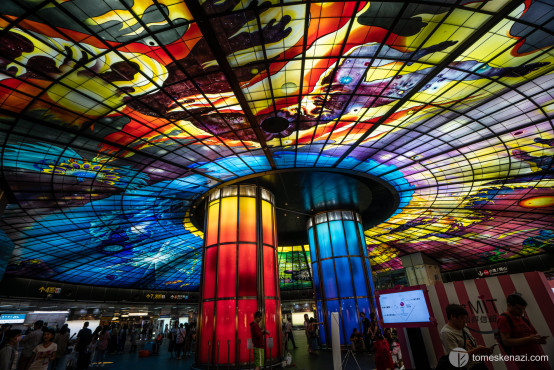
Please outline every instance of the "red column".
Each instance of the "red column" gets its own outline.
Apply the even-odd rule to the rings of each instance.
[[[281,331],[280,302],[277,269],[277,246],[275,214],[273,195],[267,190],[256,185],[232,185],[215,191],[210,195],[206,208],[206,222],[203,253],[201,298],[198,328],[198,342],[197,365],[210,364],[235,364],[248,362],[247,340],[250,336],[250,325],[256,311],[262,311],[265,319],[263,323],[274,339],[274,347],[270,353],[268,348],[265,356],[268,360],[280,358]]]

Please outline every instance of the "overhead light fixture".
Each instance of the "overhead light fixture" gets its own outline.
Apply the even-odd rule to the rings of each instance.
[[[34,312],[29,312],[32,314],[69,314],[69,311],[32,311]]]
[[[129,313],[128,316],[148,316],[148,312],[138,312],[136,313]]]

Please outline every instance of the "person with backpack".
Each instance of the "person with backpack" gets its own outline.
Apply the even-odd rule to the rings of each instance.
[[[466,350],[469,356],[469,361],[463,369],[472,370],[487,370],[487,366],[482,362],[478,362],[472,361],[473,355],[491,355],[494,348],[478,345],[476,341],[466,328],[468,313],[466,309],[460,305],[456,304],[449,304],[446,308],[446,313],[448,321],[443,327],[440,332],[441,341],[445,349],[445,355],[440,358],[436,370],[452,369],[453,367],[448,358],[450,352],[457,348],[462,348]]]
[[[509,355],[521,355],[527,355],[528,361],[517,361],[516,364],[520,370],[525,370],[529,369],[538,370],[545,370],[551,368],[548,362],[535,360],[531,361],[529,356],[538,355],[545,355],[540,345],[546,343],[547,336],[540,336],[529,320],[524,314],[527,303],[519,294],[515,293],[507,296],[507,311],[501,314],[497,322],[498,330],[497,339],[502,349]]]

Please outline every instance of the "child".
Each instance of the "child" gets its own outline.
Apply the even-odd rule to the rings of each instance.
[[[53,361],[55,358],[57,350],[57,345],[53,341],[55,335],[55,331],[49,328],[44,331],[43,336],[43,341],[39,345],[34,348],[33,353],[34,355],[30,366],[28,370],[47,370],[49,366],[50,361]]]

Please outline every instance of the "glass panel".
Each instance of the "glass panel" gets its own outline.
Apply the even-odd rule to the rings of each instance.
[[[350,274],[350,270],[348,258],[335,258],[334,260],[335,262],[336,274],[338,278],[338,282],[339,292],[341,297],[352,297],[354,296],[352,279]]]
[[[238,197],[228,197],[226,198],[222,198],[221,202],[222,204],[221,208],[220,231],[220,243],[231,242],[237,242],[237,207]]]
[[[220,201],[210,203],[208,210],[208,217],[206,243],[207,246],[213,245],[218,242],[217,238],[218,234],[219,218],[219,211]]]
[[[215,285],[217,270],[217,247],[206,248],[206,257],[204,279],[204,299],[214,298],[215,294]]]
[[[332,320],[331,313],[335,312],[338,313],[340,308],[339,306],[339,302],[338,300],[334,300],[332,301],[328,301],[326,302],[327,310],[327,314],[329,326],[329,333],[332,333]],[[340,336],[341,338],[341,344],[344,340],[344,336],[342,332],[342,330],[340,330],[341,334]],[[339,324],[339,329],[342,325],[340,319],[340,313],[338,316]],[[332,337],[331,337],[328,344],[332,344]]]
[[[244,363],[248,361],[249,357],[249,352],[247,349],[247,342],[248,338],[251,338],[250,329],[250,324],[254,318],[254,314],[257,310],[257,301],[254,299],[250,299],[248,300],[239,300],[238,305],[238,337],[241,342],[236,344],[240,346],[240,362]],[[252,361],[252,355],[250,352],[250,361]]]
[[[256,244],[241,244],[239,247],[239,263],[238,267],[239,275],[239,297],[252,296],[256,296],[257,287],[256,286]]]
[[[229,297],[236,297],[236,281],[237,257],[236,252],[237,246],[233,244],[219,245],[219,252],[218,267],[217,294],[218,298]]]
[[[316,319],[317,317],[318,322],[322,323],[322,324],[319,325],[319,332],[322,343],[326,343],[326,336],[324,328],[323,321],[324,322],[323,316],[322,303],[321,301],[317,301],[316,304],[317,310],[317,314]]]
[[[326,299],[338,298],[338,294],[337,290],[335,274],[333,263],[333,259],[321,261],[322,268],[321,277],[323,279],[324,295]]]
[[[327,223],[324,223],[316,225],[317,231],[317,235],[319,246],[319,253],[321,259],[332,257],[332,247],[330,241],[329,229]]]
[[[256,242],[256,199],[247,197],[241,197],[239,201],[239,242]]]
[[[267,297],[272,297],[276,296],[276,271],[275,250],[271,247],[265,246],[263,247],[264,251],[264,290],[263,294]]]
[[[312,268],[314,284],[315,295],[316,299],[320,299],[321,297],[320,287],[319,282],[319,277],[317,265],[315,262],[312,266]]]
[[[274,245],[273,227],[274,223],[273,222],[273,207],[270,203],[266,201],[262,201],[262,218],[263,240],[263,244]]]
[[[212,351],[213,347],[213,336],[210,334],[213,333],[213,324],[215,319],[214,312],[214,302],[204,302],[202,312],[202,333],[206,333],[200,337],[200,342],[198,346],[200,351],[200,361],[204,363],[211,362],[210,355]]]
[[[273,338],[274,346],[271,351],[271,357],[269,349],[266,349],[266,356],[269,360],[269,358],[276,358],[280,357],[279,349],[280,343],[280,337],[281,327],[276,309],[276,301],[268,299],[265,302],[265,323],[266,328],[270,333],[266,338],[266,339],[270,337]]]
[[[358,246],[358,239],[356,233],[356,225],[354,221],[344,221],[345,234],[348,247],[348,252],[350,256],[360,256],[360,250]]]
[[[354,328],[361,330],[359,323],[358,316],[356,308],[356,301],[353,299],[342,299],[341,302],[341,310],[342,320],[344,332],[344,336],[341,336],[341,343],[346,344],[350,342],[349,339],[352,333]]]
[[[359,258],[350,258],[350,263],[352,271],[352,274],[355,291],[356,296],[367,296],[367,288],[365,282],[364,272],[363,270],[362,259],[358,257]]]
[[[342,221],[330,221],[329,224],[333,254],[335,257],[342,256],[347,256],[345,236]]]
[[[216,317],[217,321],[216,328],[216,353],[219,357],[219,362],[216,356],[216,358],[216,363],[223,364],[234,363],[235,359],[235,330],[236,308],[236,300],[219,300],[217,303],[217,313]]]

